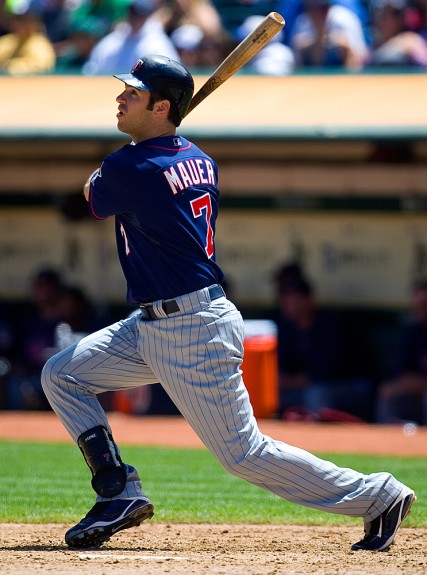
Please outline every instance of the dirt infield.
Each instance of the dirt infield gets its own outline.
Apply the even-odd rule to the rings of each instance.
[[[36,525],[0,524],[0,572],[12,575],[47,575],[51,573],[73,575],[136,575],[142,573],[153,575],[223,574],[264,575],[364,575],[369,574],[418,575],[427,573],[427,530],[401,527],[396,543],[388,553],[376,554],[350,551],[350,544],[361,537],[362,527],[358,522],[349,527],[319,527],[239,525],[171,524],[159,523],[154,519],[138,528],[120,533],[102,548],[79,551],[67,549],[62,538],[68,525]],[[427,428],[380,427],[363,425],[287,423],[260,420],[260,428],[266,434],[311,451],[322,451],[425,456],[427,451]],[[135,417],[112,413],[109,418],[118,443],[194,447],[202,447],[201,443],[182,418]],[[0,439],[71,441],[53,414],[0,412]]]
[[[260,420],[259,425],[262,432],[274,438],[310,451],[362,453],[385,455],[427,456],[427,427],[380,426],[356,424],[302,423],[287,423],[276,420]],[[196,448],[204,447],[201,442],[184,419],[180,417],[131,416],[115,412],[108,415],[116,442],[123,444],[168,446]],[[50,412],[5,412],[0,412],[0,439],[10,439],[58,441],[70,441],[68,434],[54,414]]]
[[[166,574],[181,575],[229,574],[238,575],[385,575],[420,575],[427,572],[427,560],[425,552],[427,537],[425,531],[406,528],[400,529],[397,544],[387,553],[350,552],[350,544],[360,537],[360,528],[278,526],[228,525],[173,525],[146,522],[139,528],[122,532],[100,549],[73,551],[67,548],[63,542],[64,525],[29,526],[25,525],[2,525],[1,530],[0,572],[12,575],[40,575],[57,574],[78,575],[162,575]]]

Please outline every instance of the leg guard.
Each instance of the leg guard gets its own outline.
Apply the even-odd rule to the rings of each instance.
[[[102,497],[109,498],[119,494],[124,488],[127,477],[126,468],[120,457],[118,448],[109,432],[103,426],[98,426],[87,431],[80,435],[77,442],[86,462],[92,473],[92,486],[96,493]]]

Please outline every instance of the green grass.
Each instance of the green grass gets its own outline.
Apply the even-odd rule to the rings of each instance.
[[[155,516],[152,521],[175,522],[197,522],[331,524],[348,524],[360,520],[321,512],[290,503],[232,476],[224,470],[206,450],[153,448],[121,446],[123,460],[135,465],[139,469],[145,491],[155,504]],[[70,444],[45,444],[2,441],[0,445],[0,522],[73,522],[81,518],[94,503],[94,494],[90,486],[90,473],[77,447]],[[341,466],[354,468],[364,473],[387,470],[414,488],[418,496],[418,500],[404,525],[427,527],[427,485],[425,478],[426,459],[420,458],[407,458],[352,455],[320,455]]]

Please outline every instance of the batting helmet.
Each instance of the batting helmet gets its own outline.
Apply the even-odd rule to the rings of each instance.
[[[194,91],[194,81],[189,71],[179,63],[167,57],[158,55],[148,55],[139,59],[133,67],[130,73],[115,75],[113,76],[129,85],[141,90],[157,93],[170,101],[178,113],[180,119],[183,119],[189,107]]]

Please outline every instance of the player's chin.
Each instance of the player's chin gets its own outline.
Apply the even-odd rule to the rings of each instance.
[[[117,120],[117,129],[122,132],[124,133],[128,133],[127,132],[126,128],[125,123],[123,120],[123,118],[118,117]]]

